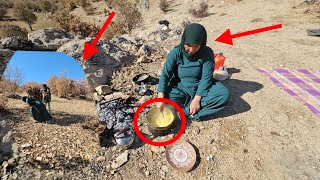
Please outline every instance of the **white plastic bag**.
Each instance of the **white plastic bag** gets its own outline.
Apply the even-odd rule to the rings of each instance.
[[[213,78],[217,80],[222,81],[228,79],[230,77],[228,73],[226,68],[223,66],[221,67],[217,70],[214,71]]]

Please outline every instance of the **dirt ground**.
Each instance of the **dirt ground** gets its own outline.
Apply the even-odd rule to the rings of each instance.
[[[196,147],[199,156],[195,169],[187,173],[180,173],[168,167],[163,152],[157,152],[149,146],[137,140],[136,146],[129,150],[129,161],[118,169],[109,168],[111,163],[124,150],[116,146],[108,148],[99,147],[97,118],[94,103],[85,101],[54,98],[52,104],[52,109],[55,120],[48,124],[35,123],[28,115],[23,104],[18,100],[10,100],[9,106],[12,112],[7,118],[15,119],[14,136],[22,150],[30,160],[38,157],[38,161],[27,163],[31,173],[28,178],[41,179],[51,179],[52,173],[67,180],[72,178],[79,179],[170,179],[320,179],[320,118],[311,113],[308,108],[271,82],[268,78],[258,72],[256,68],[270,68],[283,67],[291,69],[304,68],[319,69],[320,37],[307,36],[306,29],[319,28],[320,18],[314,5],[307,5],[297,0],[284,1],[276,0],[226,0],[222,1],[208,0],[211,15],[201,19],[193,19],[187,10],[198,2],[186,0],[170,1],[170,11],[165,14],[158,9],[158,1],[152,2],[149,11],[144,12],[144,23],[141,29],[154,29],[160,19],[166,19],[173,24],[187,19],[191,21],[200,23],[206,27],[208,34],[208,45],[216,52],[223,51],[227,57],[226,66],[232,75],[231,79],[222,82],[229,88],[231,95],[230,104],[212,119],[202,122],[190,122],[182,138],[187,140]],[[241,32],[281,23],[284,27],[280,29],[237,39],[232,46],[213,41],[229,27],[232,33]],[[158,61],[143,65],[151,72],[157,72],[162,61]],[[17,173],[21,179],[26,178],[27,173],[21,172],[28,166],[24,165]],[[170,49],[179,41],[177,40],[163,45]],[[28,142],[33,147],[26,150],[20,146]],[[208,155],[215,156],[210,162],[205,159]],[[142,33],[138,30],[132,34]],[[42,155],[37,152],[47,152]],[[38,162],[43,162],[41,167]]]

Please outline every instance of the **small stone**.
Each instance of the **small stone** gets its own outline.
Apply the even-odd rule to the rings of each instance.
[[[150,175],[150,172],[149,171],[145,171],[145,175],[148,176]]]
[[[117,172],[114,170],[113,170],[111,171],[111,175],[113,175]]]
[[[244,153],[248,153],[248,149],[244,149],[243,151]]]
[[[202,130],[206,128],[204,126],[200,126],[199,129]]]
[[[161,154],[161,153],[165,152],[165,148],[162,146],[151,146],[151,151],[155,153]]]
[[[149,62],[149,60],[147,56],[145,55],[141,56],[137,61],[137,63],[145,63]]]
[[[21,145],[21,148],[25,148],[32,147],[32,145],[28,143],[24,143],[26,144]]]
[[[3,136],[2,141],[3,144],[7,143],[11,140],[11,136],[12,132],[10,131],[9,130],[5,136]]]
[[[114,170],[115,169],[121,166],[128,161],[128,156],[129,154],[127,150],[126,151],[118,156],[115,161],[112,162],[111,166]]]
[[[162,170],[160,170],[160,175],[165,177],[166,176],[166,172],[165,172]]]
[[[11,176],[12,179],[17,179],[18,177],[19,176],[15,173],[14,172]]]
[[[37,162],[38,161],[41,161],[43,159],[41,158],[43,157],[40,156],[36,157]]]
[[[15,159],[14,158],[10,158],[8,161],[8,164],[11,165],[15,162]]]
[[[147,157],[148,159],[152,159],[153,157],[153,152],[149,149],[147,152]]]
[[[168,167],[164,165],[160,168],[165,172],[168,172]]]
[[[8,162],[7,161],[3,161],[2,166],[4,173],[5,174],[7,166],[8,166]]]
[[[2,176],[2,180],[7,180],[10,174],[5,174],[7,175]]]
[[[106,159],[104,158],[106,157],[100,156],[95,160],[98,162],[104,161]]]
[[[13,143],[12,146],[12,148],[11,148],[13,152],[14,153],[18,153],[19,150],[18,145],[17,143]]]
[[[210,154],[206,156],[206,160],[208,161],[212,161],[214,158],[215,157],[211,154]]]

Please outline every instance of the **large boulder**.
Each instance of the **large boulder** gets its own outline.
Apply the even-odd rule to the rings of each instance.
[[[74,35],[73,35],[66,31],[62,29],[52,28],[48,28],[46,29],[42,29],[32,32],[28,34],[28,40],[32,42],[33,50],[41,50],[56,51],[59,47],[75,38]]]
[[[9,37],[1,39],[1,45],[3,49],[20,50],[30,50],[32,45],[31,41],[25,40],[27,39],[22,38],[19,36],[15,37]]]
[[[100,51],[90,58],[85,61],[84,62],[82,58],[83,56],[84,42],[90,42],[94,39],[90,38],[85,39],[75,39],[67,43],[60,47],[57,51],[60,52],[64,52],[78,61],[83,68],[88,80],[89,85],[94,88],[100,85],[109,85],[111,81],[112,74],[117,70],[121,69],[121,66],[133,63],[134,57],[131,53],[122,49],[109,41],[110,40],[104,39],[99,40],[95,47]]]
[[[14,51],[7,49],[0,49],[0,75],[2,75],[5,69],[7,64],[11,58],[14,53]]]

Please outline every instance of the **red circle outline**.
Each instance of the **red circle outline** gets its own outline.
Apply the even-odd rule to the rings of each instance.
[[[147,101],[140,105],[134,115],[133,124],[134,122],[134,129],[138,137],[144,142],[151,145],[158,146],[164,146],[169,145],[173,143],[179,139],[182,135],[183,134],[186,127],[186,118],[184,113],[182,109],[178,104],[171,100],[164,98],[154,98]],[[143,135],[140,131],[138,125],[138,121],[139,115],[143,109],[144,108],[148,105],[156,102],[163,102],[171,105],[176,109],[177,109],[180,115],[181,119],[181,127],[177,135],[173,138],[169,140],[161,142],[156,142],[149,139],[144,136]]]

